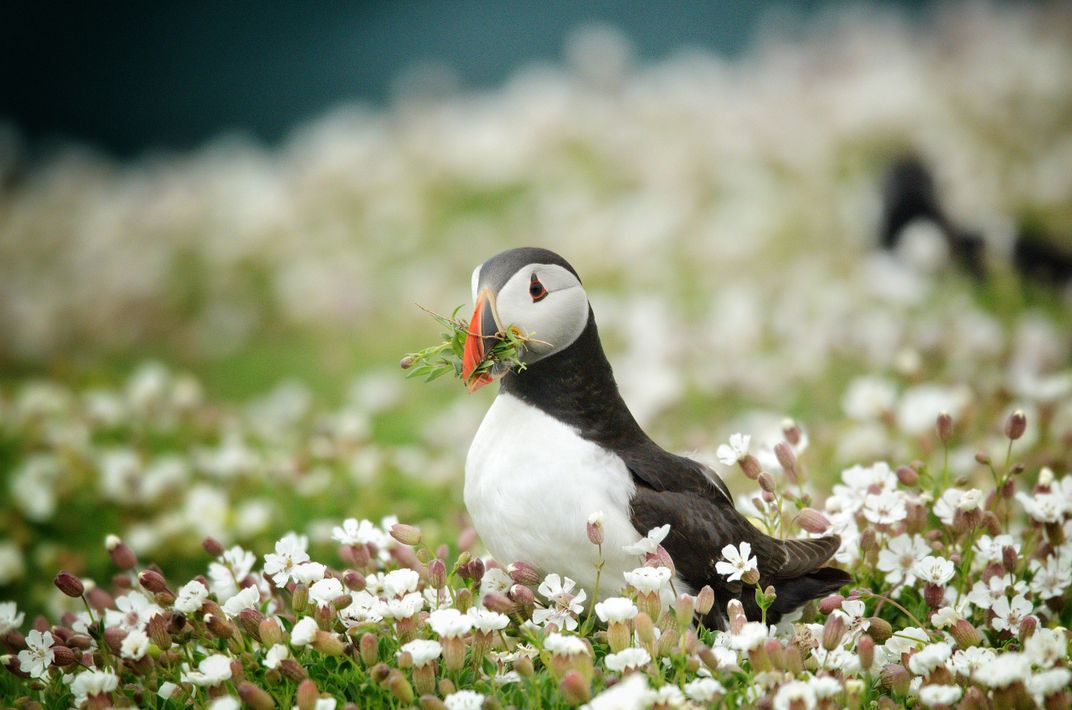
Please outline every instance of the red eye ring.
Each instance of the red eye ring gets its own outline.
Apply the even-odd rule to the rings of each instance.
[[[537,275],[533,273],[530,280],[529,293],[534,303],[537,302],[546,297],[549,293],[542,283],[538,279]]]

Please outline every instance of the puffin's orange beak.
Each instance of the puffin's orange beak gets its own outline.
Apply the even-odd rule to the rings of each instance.
[[[473,315],[469,322],[469,331],[466,338],[462,361],[462,373],[469,392],[474,392],[481,387],[494,381],[494,377],[486,371],[474,377],[474,372],[485,358],[487,348],[499,329],[492,294],[489,289],[485,288],[478,294]]]

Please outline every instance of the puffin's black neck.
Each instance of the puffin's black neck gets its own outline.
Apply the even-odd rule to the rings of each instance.
[[[583,437],[612,451],[620,451],[650,444],[650,440],[637,423],[621,396],[599,338],[594,316],[590,308],[587,325],[576,341],[564,350],[533,363],[521,372],[510,372],[502,379],[501,392],[515,396],[568,425],[576,428]]]

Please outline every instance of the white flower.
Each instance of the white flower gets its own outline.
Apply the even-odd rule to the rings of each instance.
[[[254,554],[238,546],[233,546],[222,554],[218,561],[209,564],[210,589],[220,599],[228,599],[239,591],[239,585],[250,573],[257,559]]]
[[[150,640],[146,633],[139,629],[133,629],[126,635],[121,644],[121,656],[128,659],[139,660],[145,656],[150,644]]]
[[[509,625],[509,619],[505,614],[471,606],[467,613],[472,623],[472,627],[476,630],[483,633],[490,633],[504,629]]]
[[[176,610],[187,614],[191,614],[199,610],[208,596],[208,589],[199,580],[192,580],[180,588],[177,593],[175,601],[173,605]]]
[[[27,673],[33,677],[42,679],[47,677],[48,670],[54,659],[54,652],[52,648],[54,641],[52,634],[48,631],[42,632],[35,629],[29,632],[25,639],[27,648],[18,653],[21,671]]]
[[[1063,496],[1057,493],[1037,493],[1033,496],[1021,491],[1016,494],[1017,499],[1031,518],[1041,523],[1053,523],[1060,522],[1068,509],[1068,504]]]
[[[16,602],[0,602],[0,636],[4,636],[10,631],[19,628],[24,620],[24,614],[18,611]]]
[[[842,399],[841,404],[843,410],[849,417],[859,421],[878,420],[886,413],[892,410],[896,402],[896,388],[893,382],[888,379],[870,376],[858,377],[851,382]]]
[[[296,565],[291,571],[291,580],[297,583],[302,583],[308,586],[324,578],[327,570],[326,566],[320,563],[310,561]]]
[[[277,587],[284,588],[293,575],[295,567],[310,560],[307,550],[308,541],[306,537],[293,533],[289,533],[275,543],[275,553],[266,554],[263,570],[265,574],[270,576]]]
[[[115,605],[118,611],[109,609],[105,614],[107,627],[117,626],[129,631],[133,629],[144,629],[149,620],[157,614],[163,613],[163,609],[151,601],[142,593],[134,591],[115,599]]]
[[[808,683],[812,688],[818,698],[825,699],[833,697],[843,690],[841,682],[835,677],[827,675],[821,676],[814,676],[808,679]]]
[[[740,631],[736,633],[727,634],[728,645],[732,648],[739,651],[748,651],[757,648],[769,638],[768,628],[763,624],[759,622],[747,622],[742,627]]]
[[[959,506],[966,492],[955,488],[950,488],[943,492],[939,499],[933,505],[932,510],[943,524],[950,526],[954,524],[956,510]]]
[[[1012,547],[1018,555],[1020,548],[1020,544],[1014,540],[1011,535],[1003,534],[994,537],[984,534],[976,542],[974,546],[976,561],[984,565],[990,562],[1001,562],[1003,558],[1003,552],[1005,547]]]
[[[399,656],[404,652],[410,654],[414,666],[419,668],[437,659],[442,654],[442,647],[439,642],[432,640],[418,639],[407,643],[403,645],[398,653]]]
[[[307,645],[313,641],[319,628],[315,620],[310,617],[303,617],[292,627],[290,641],[292,645],[301,646]]]
[[[384,575],[383,582],[383,587],[385,595],[389,597],[400,597],[417,590],[419,579],[419,575],[415,570],[404,568],[391,571]]]
[[[1049,668],[1065,658],[1067,643],[1066,633],[1056,629],[1038,628],[1024,643],[1024,653],[1032,662],[1042,668]]]
[[[332,538],[344,545],[354,545],[374,544],[383,548],[384,534],[372,522],[363,519],[359,521],[354,518],[345,519],[341,527],[333,527]]]
[[[747,542],[741,542],[739,548],[732,545],[725,546],[721,551],[723,559],[717,562],[715,568],[717,573],[726,577],[727,583],[741,580],[744,575],[752,571],[758,571],[758,558],[753,555],[750,559],[751,545]]]
[[[112,669],[100,670],[92,669],[78,674],[71,682],[70,688],[75,698],[74,706],[79,707],[88,698],[110,693],[118,687],[118,678]]]
[[[635,673],[627,676],[621,681],[593,698],[591,702],[583,706],[581,710],[643,710],[650,707],[658,695],[649,687],[647,679],[643,674]]]
[[[963,617],[958,610],[951,606],[944,606],[931,615],[931,621],[933,626],[937,629],[944,629],[952,626]]]
[[[1031,661],[1023,653],[1008,652],[998,655],[981,666],[972,678],[992,688],[1003,688],[1017,682],[1028,682],[1031,676]]]
[[[677,708],[684,706],[685,698],[681,690],[674,685],[668,683],[655,690],[654,704],[669,708]]]
[[[254,584],[243,589],[226,601],[222,606],[223,611],[230,617],[236,616],[245,609],[256,607],[260,600],[260,591]]]
[[[447,695],[444,699],[444,704],[448,710],[480,710],[483,706],[485,696],[472,690],[460,690]]]
[[[512,578],[504,571],[497,567],[491,567],[486,569],[481,582],[479,597],[482,599],[490,593],[506,594],[513,583]]]
[[[939,556],[928,555],[915,564],[913,572],[924,583],[943,586],[952,579],[955,573],[955,567],[952,561]]]
[[[427,623],[437,635],[443,638],[455,638],[463,636],[472,628],[473,622],[472,618],[452,608],[434,610],[429,616]]]
[[[909,668],[914,674],[924,676],[945,663],[952,656],[952,647],[947,643],[942,642],[925,646],[917,652],[913,653],[909,659]]]
[[[562,628],[573,631],[577,626],[577,621],[574,615],[579,614],[583,611],[583,603],[587,597],[587,593],[582,589],[575,595],[571,594],[576,584],[569,576],[563,579],[558,574],[552,573],[547,575],[538,587],[538,591],[548,600],[549,604],[547,608],[537,609],[533,612],[532,621],[538,625],[553,623]]]
[[[641,567],[624,573],[625,580],[640,593],[659,593],[669,581],[672,575],[670,569],[665,567]]]
[[[702,677],[685,684],[684,689],[685,695],[691,700],[697,703],[706,704],[713,703],[715,699],[725,694],[725,689],[715,678]]]
[[[1039,698],[1043,698],[1067,688],[1072,682],[1072,671],[1064,667],[1058,667],[1035,674],[1028,680],[1027,687],[1030,693],[1036,697],[1036,703]],[[1041,707],[1044,703],[1038,702]]]
[[[748,434],[736,433],[730,436],[729,443],[720,445],[716,451],[716,456],[720,462],[727,466],[733,466],[748,455],[749,446],[751,438]]]
[[[190,670],[188,665],[184,664],[180,682],[187,682],[199,686],[216,686],[230,679],[232,675],[230,660],[227,656],[220,654],[215,654],[207,657],[200,662],[196,671]]]
[[[241,710],[242,704],[239,699],[232,696],[221,696],[214,699],[206,706],[206,710]]]
[[[1009,591],[1015,594],[1023,594],[1028,587],[1022,580],[1018,580],[1010,574],[1000,576],[995,574],[985,582],[976,582],[967,597],[969,602],[982,609],[989,609],[999,599],[1006,596]]]
[[[966,512],[971,512],[980,508],[983,502],[983,495],[982,491],[976,488],[972,488],[963,492],[956,504],[957,509]]]
[[[961,650],[957,650],[953,655],[950,661],[951,669],[960,675],[977,680],[977,674],[980,669],[996,657],[995,652],[991,649],[977,646]]]
[[[959,686],[954,685],[931,684],[922,686],[919,691],[919,698],[922,704],[928,707],[939,705],[952,705],[960,699],[963,691]]]
[[[801,681],[790,681],[779,688],[773,700],[773,706],[775,710],[811,710],[816,707],[817,699],[814,691],[808,683]]]
[[[1063,596],[1068,588],[1072,585],[1072,567],[1067,561],[1061,560],[1056,557],[1047,557],[1044,563],[1034,558],[1030,561],[1029,566],[1033,574],[1030,584],[1031,591],[1043,600]]]
[[[893,635],[885,642],[884,647],[893,657],[900,657],[904,652],[913,651],[919,647],[929,643],[929,636],[924,630],[917,627],[906,627],[895,631]]]
[[[661,542],[668,535],[670,528],[668,524],[649,530],[646,536],[632,544],[621,547],[627,554],[640,555],[652,554],[656,552]]]
[[[423,595],[418,592],[412,592],[399,599],[389,599],[380,605],[378,610],[380,615],[384,618],[405,619],[411,618],[423,610],[425,601]]]
[[[282,644],[274,644],[267,652],[263,661],[263,665],[269,669],[274,669],[278,667],[280,662],[290,656],[290,651],[288,647]]]
[[[878,494],[870,494],[865,497],[862,511],[865,518],[872,523],[879,525],[890,525],[905,519],[908,515],[905,501],[901,494],[895,491],[885,491]]]
[[[1010,603],[1007,597],[1003,596],[996,600],[990,608],[995,617],[991,621],[991,627],[998,631],[1007,630],[1014,635],[1019,633],[1020,625],[1024,619],[1032,613],[1034,609],[1031,603],[1023,595],[1015,595]]]
[[[604,660],[606,666],[609,670],[621,673],[629,670],[641,668],[651,662],[651,656],[647,651],[641,648],[627,648],[617,653],[608,654]]]
[[[177,689],[179,691],[179,686],[173,682],[165,681],[160,686],[157,693],[159,697],[165,700],[170,699]]]
[[[623,597],[611,597],[601,602],[595,604],[595,611],[598,617],[605,623],[614,622],[623,622],[635,618],[638,612],[636,605],[630,599]]]
[[[346,591],[338,578],[328,577],[316,582],[309,587],[309,598],[315,602],[320,607],[328,606],[337,598],[345,595]]]
[[[588,646],[579,638],[575,636],[569,636],[558,633],[553,633],[548,635],[544,642],[544,648],[554,655],[565,656],[569,656],[581,654],[588,655]]]

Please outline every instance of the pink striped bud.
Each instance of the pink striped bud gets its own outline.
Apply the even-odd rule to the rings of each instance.
[[[894,693],[899,696],[903,696],[907,694],[911,680],[911,676],[905,667],[899,664],[887,664],[880,672],[880,679],[883,685]]]
[[[865,634],[860,636],[857,643],[857,649],[861,667],[864,671],[868,671],[874,663],[875,653],[875,642],[870,635]]]
[[[818,534],[825,533],[830,527],[830,522],[824,514],[812,508],[804,508],[796,515],[795,522],[799,527],[807,532]]]
[[[85,590],[83,583],[78,577],[66,571],[62,570],[54,578],[54,583],[57,588],[66,595],[73,598],[80,598],[83,594]]]
[[[796,483],[798,479],[796,464],[796,457],[792,448],[788,442],[782,441],[776,444],[774,448],[774,452],[778,462],[787,476],[792,482]]]
[[[737,462],[738,463],[743,473],[751,480],[757,480],[761,472],[761,468],[759,463],[755,457],[750,454],[747,454]]]
[[[821,600],[819,604],[819,611],[827,616],[835,610],[840,609],[845,597],[839,594],[831,594]]]
[[[391,526],[390,533],[391,537],[404,545],[415,546],[419,544],[421,539],[421,533],[420,529],[414,526],[398,523]]]
[[[244,681],[238,684],[238,693],[245,705],[255,710],[273,710],[276,706],[275,702],[269,694],[254,684],[247,681]]]
[[[829,616],[824,625],[822,637],[822,647],[828,651],[831,651],[838,647],[841,641],[845,631],[845,623],[843,617],[838,615]]]
[[[319,692],[314,681],[305,678],[299,685],[296,693],[295,700],[298,710],[315,710],[319,696]]]
[[[139,584],[145,589],[153,593],[159,593],[168,591],[166,580],[160,572],[152,569],[144,569],[138,576]]]
[[[602,545],[604,540],[604,516],[602,512],[598,511],[589,516],[586,525],[586,530],[589,541],[594,545]]]
[[[1027,421],[1026,416],[1023,411],[1018,409],[1009,415],[1005,423],[1004,430],[1005,436],[1012,441],[1020,439],[1026,430]]]
[[[943,444],[947,443],[951,440],[953,433],[953,421],[951,415],[946,411],[941,411],[936,418],[936,431],[940,440]]]
[[[513,581],[518,584],[526,586],[535,586],[540,583],[541,577],[538,571],[531,565],[522,561],[516,561],[507,566],[507,572]]]
[[[590,686],[587,680],[576,670],[570,670],[564,675],[560,684],[560,691],[564,699],[569,705],[574,706],[580,705],[588,702],[591,698]]]
[[[446,583],[446,565],[442,559],[436,558],[429,562],[428,569],[429,584],[434,589],[438,590],[443,589]]]
[[[137,558],[133,551],[118,537],[114,535],[107,535],[105,542],[105,546],[114,564],[121,569],[126,570],[134,569],[137,565]]]
[[[700,615],[705,616],[710,612],[714,605],[715,597],[713,590],[710,585],[706,585],[698,591],[696,598],[696,610]]]

